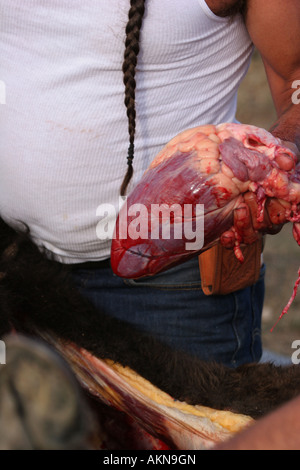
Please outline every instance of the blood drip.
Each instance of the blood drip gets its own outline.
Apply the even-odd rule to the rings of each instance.
[[[280,316],[275,324],[270,331],[273,332],[274,329],[278,323],[282,318],[288,311],[290,307],[296,296],[298,288],[300,284],[300,269],[299,267],[298,274],[298,278],[295,284],[292,295],[288,303],[284,309],[283,310]]]

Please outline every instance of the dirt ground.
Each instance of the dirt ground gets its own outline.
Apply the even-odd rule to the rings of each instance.
[[[272,332],[270,331],[291,296],[294,284],[297,278],[297,274],[300,264],[300,253],[299,248],[292,236],[292,226],[288,223],[280,233],[275,236],[268,236],[264,252],[264,259],[267,267],[266,276],[266,294],[263,315],[263,343],[265,347],[275,352],[291,356],[293,350],[291,346],[293,341],[300,338],[300,290],[287,315],[283,317]],[[242,122],[256,125],[268,129],[276,119],[276,115],[261,59],[257,53],[255,53],[248,73],[240,89],[238,103],[238,119]]]

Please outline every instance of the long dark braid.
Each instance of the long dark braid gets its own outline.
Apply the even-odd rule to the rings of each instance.
[[[120,191],[121,195],[125,194],[128,185],[132,177],[133,173],[134,142],[136,123],[135,96],[136,83],[135,76],[137,62],[137,58],[140,48],[139,44],[140,32],[145,9],[145,0],[130,0],[130,4],[131,6],[128,15],[128,22],[126,26],[126,36],[123,69],[123,79],[125,87],[125,100],[124,100],[127,111],[128,122],[129,142],[127,161],[128,167]]]

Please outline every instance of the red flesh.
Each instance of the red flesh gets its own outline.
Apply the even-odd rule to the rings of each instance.
[[[267,204],[270,218],[270,225],[285,223],[289,221],[294,222],[293,235],[300,246],[300,164],[293,152],[265,130],[239,124],[224,124],[219,126],[201,126],[184,132],[175,138],[159,153],[127,200],[127,206],[123,207],[117,220],[111,252],[111,262],[114,272],[119,276],[127,278],[137,278],[154,275],[186,260],[210,247],[219,240],[227,246],[234,247],[235,254],[242,262],[243,258],[240,246],[249,230],[247,217],[242,217],[247,205],[245,193],[254,192],[258,206],[258,216],[254,224],[257,231],[261,230],[265,204]],[[195,204],[204,204],[204,244],[202,248],[194,251],[186,249],[187,238],[176,239],[173,235],[170,239],[162,239],[160,231],[159,239],[154,239],[149,215],[153,204],[178,204],[184,214],[184,205],[190,204],[193,208],[192,216],[195,224]],[[137,222],[137,213],[131,216],[125,211],[134,204],[144,204],[148,210],[146,224],[146,237],[134,239],[131,237],[123,238],[119,236],[120,227],[124,235],[133,222]],[[282,200],[282,211],[272,211],[272,198]],[[234,210],[239,208],[241,215],[234,227]],[[162,221],[156,220],[156,223],[162,231]],[[181,222],[183,235],[185,218]],[[171,217],[171,227],[175,226]]]

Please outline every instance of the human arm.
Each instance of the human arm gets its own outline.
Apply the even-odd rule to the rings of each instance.
[[[300,77],[300,5],[298,0],[292,0],[288,2],[280,0],[248,0],[245,21],[249,33],[253,42],[261,54],[264,63],[269,84],[277,113],[277,119],[270,130],[272,134],[279,138],[299,156],[300,146],[300,105],[293,98],[295,91],[293,85]],[[277,233],[281,228],[281,218],[285,219],[284,214],[288,207],[280,201],[273,199],[269,208],[269,200],[265,207],[265,215],[263,224],[259,224],[261,229],[264,225],[266,233]],[[289,171],[294,167],[294,163],[288,155],[280,155],[277,162],[283,170]],[[252,217],[252,223],[255,231],[257,228],[256,220],[257,206],[254,200],[256,194],[250,193],[251,204],[248,203]],[[250,236],[244,240],[247,244],[252,242],[253,232],[249,229]],[[243,216],[243,212],[239,211],[236,216]]]
[[[245,20],[248,31],[254,44],[260,52],[266,71],[267,76],[278,118],[270,130],[274,136],[297,145],[300,151],[300,105],[293,102],[292,97],[295,91],[293,84],[296,80],[300,80],[300,4],[298,0],[263,0],[248,0],[248,6]]]
[[[214,450],[300,450],[300,397],[297,397],[285,405],[260,420],[228,441],[216,447]]]

